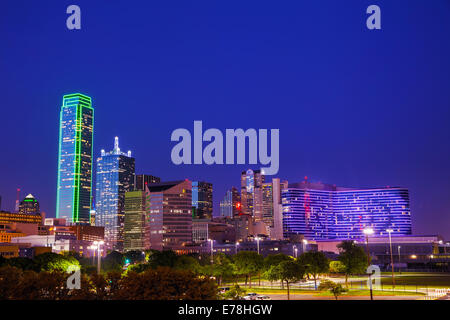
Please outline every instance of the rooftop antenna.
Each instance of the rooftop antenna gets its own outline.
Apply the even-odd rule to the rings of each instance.
[[[17,193],[15,205],[15,212],[19,212],[19,205],[20,201],[19,203],[20,192],[20,188],[17,188]]]
[[[114,152],[115,154],[119,154],[120,152],[119,143],[119,139],[116,135],[114,142]]]

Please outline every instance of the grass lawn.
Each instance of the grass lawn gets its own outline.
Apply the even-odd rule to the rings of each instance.
[[[436,273],[405,273],[399,274],[394,274],[395,278],[395,282],[397,286],[404,287],[417,287],[421,288],[425,287],[440,288],[450,288],[450,274]],[[381,283],[388,288],[392,285],[392,279],[389,277],[384,277],[381,279]]]
[[[404,296],[421,295],[425,295],[424,293],[409,291],[394,291],[396,292],[387,291],[373,290],[373,296]],[[289,294],[301,294],[323,296],[334,296],[330,291],[319,291],[299,289],[291,289]],[[278,289],[262,288],[255,287],[247,290],[247,292],[254,292],[260,294],[287,294],[287,290]],[[342,294],[344,296],[370,296],[370,290],[350,290]]]

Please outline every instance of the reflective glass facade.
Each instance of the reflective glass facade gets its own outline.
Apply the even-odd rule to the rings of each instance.
[[[192,200],[193,214],[193,218],[200,219],[212,219],[213,203],[213,199],[212,201],[213,193],[213,188],[212,183],[197,181],[192,181]]]
[[[64,96],[60,114],[59,152],[58,163],[57,197],[56,214],[56,218],[65,218],[68,224],[78,223],[81,224],[89,224],[90,220],[92,177],[92,159],[93,137],[94,111],[92,107],[91,98],[82,94],[77,93]]]
[[[399,188],[365,189],[359,190],[332,188],[313,189],[302,186],[290,187],[282,191],[283,226],[284,238],[296,234],[303,234],[305,238],[313,240],[328,239],[364,239],[363,229],[370,226],[374,231],[374,236],[387,236],[386,229],[394,229],[393,235],[411,235],[411,221],[409,197],[408,189]]]
[[[101,156],[97,160],[96,187],[96,226],[101,226],[105,227],[105,243],[107,248],[120,251],[123,251],[123,241],[125,193],[134,189],[135,159],[131,157],[131,153],[122,153],[118,145],[118,137],[115,141],[114,150],[108,153],[102,152]]]

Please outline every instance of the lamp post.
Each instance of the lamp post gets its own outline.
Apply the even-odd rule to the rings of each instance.
[[[94,267],[95,263],[95,251],[97,250],[97,246],[93,245],[92,245],[87,248],[91,250],[92,250],[92,255],[93,261],[92,259],[93,265]]]
[[[393,288],[395,288],[395,284],[394,269],[393,259],[392,244],[391,234],[393,231],[393,229],[387,229],[386,232],[388,232],[389,236],[390,252],[391,267],[392,273],[392,280]]]
[[[208,239],[208,240],[211,244],[210,250],[211,260],[211,264],[213,264],[213,249],[214,251],[213,246],[213,239]]]
[[[302,240],[303,246],[303,252],[304,254],[307,250],[307,247],[308,241],[305,239]]]
[[[261,239],[262,238],[256,237],[255,239],[257,242],[257,253],[260,254],[260,251],[259,242]]]
[[[239,242],[236,242],[235,245],[235,254],[237,254],[238,250]]]
[[[298,254],[298,247],[297,249],[296,245],[294,245],[294,257],[297,258]]]
[[[401,266],[400,267],[401,260],[400,260],[401,258],[400,251],[401,247],[399,244],[398,249],[398,254],[399,268],[399,272],[401,275],[401,268],[400,270]]]
[[[369,244],[369,235],[373,234],[374,232],[372,228],[365,228],[363,231],[363,232],[366,236],[366,244],[367,252],[368,264],[370,267],[371,261],[370,257]],[[372,283],[371,275],[369,272],[370,295],[371,300],[373,300]]]
[[[104,241],[94,241],[94,246],[98,247],[97,248],[97,266],[97,273],[100,274],[101,266],[101,247],[104,243]]]

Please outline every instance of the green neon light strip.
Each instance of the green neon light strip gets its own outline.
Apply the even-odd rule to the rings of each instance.
[[[63,109],[64,107],[61,107],[60,116],[60,123],[59,138],[59,142],[58,161],[58,172],[57,177],[58,175],[57,188],[57,193],[56,212],[56,218],[59,218],[59,214],[60,194],[60,174],[61,156],[62,136],[62,121]],[[63,99],[63,103],[62,105],[64,106],[64,97]]]
[[[76,113],[76,130],[75,149],[74,158],[75,156],[74,175],[74,193],[73,218],[73,222],[79,222],[79,198],[80,194],[81,158],[81,148],[82,116],[82,112],[83,106],[78,103]]]

